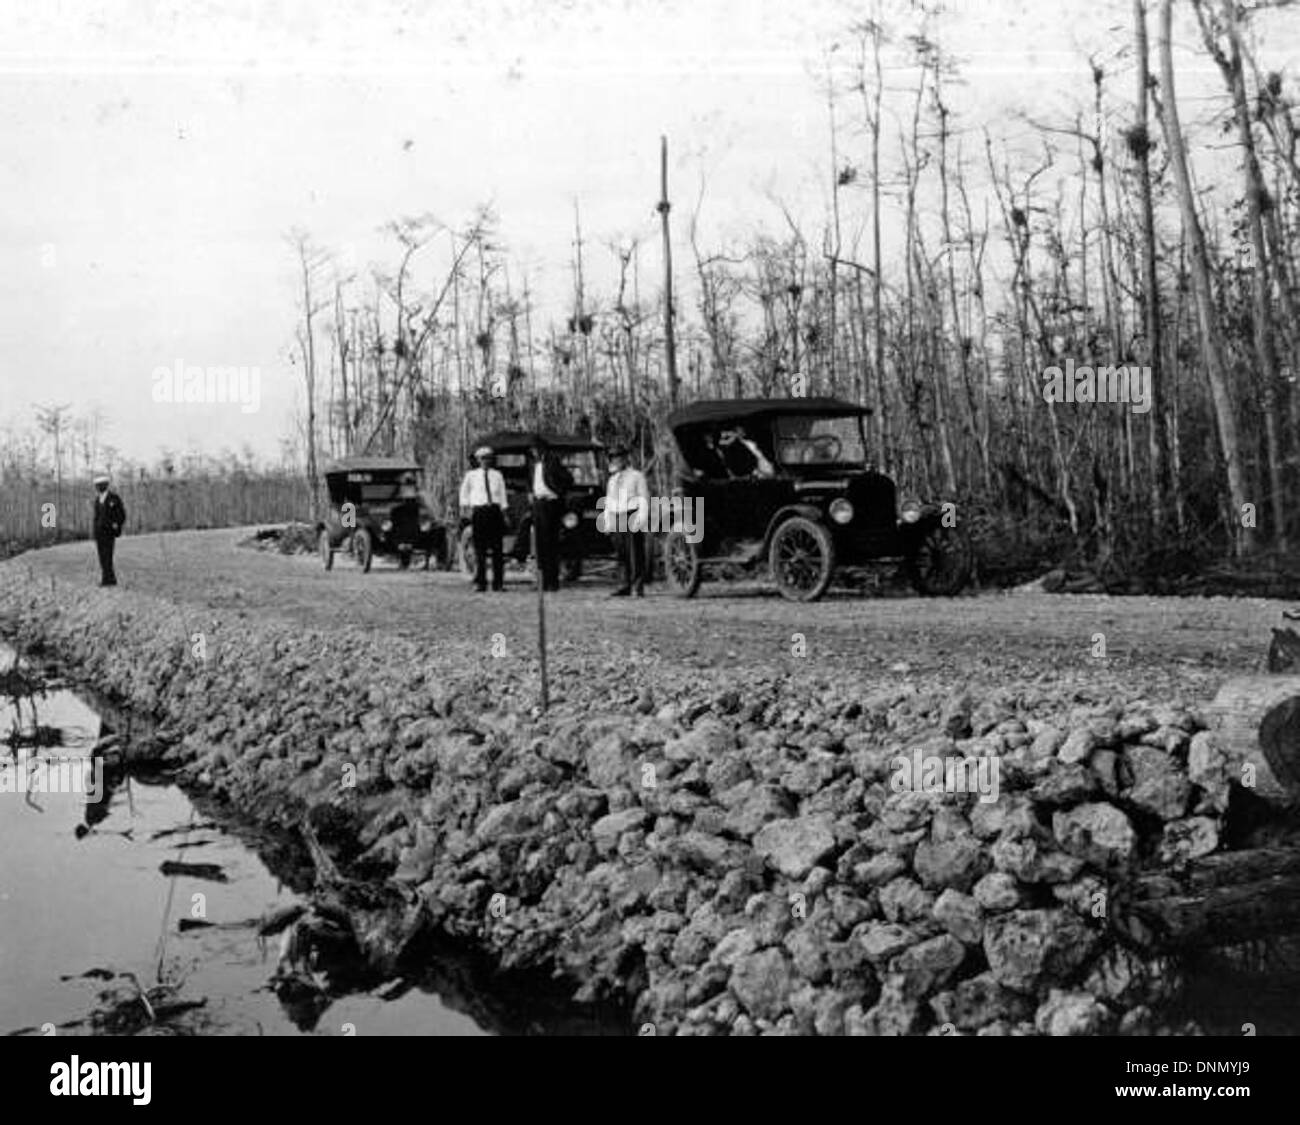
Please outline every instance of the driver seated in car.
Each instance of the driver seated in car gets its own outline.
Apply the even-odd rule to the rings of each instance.
[[[775,475],[774,467],[754,442],[747,435],[743,427],[737,426],[722,431],[718,439],[718,448],[728,471],[734,477],[771,477]]]

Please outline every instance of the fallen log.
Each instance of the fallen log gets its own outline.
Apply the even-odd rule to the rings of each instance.
[[[1244,768],[1234,780],[1269,802],[1288,805],[1300,802],[1300,676],[1257,675],[1235,679],[1224,684],[1207,711],[1212,735],[1218,746]]]
[[[223,883],[228,882],[228,878],[221,867],[217,864],[199,863],[190,863],[167,860],[160,865],[160,872],[167,876],[181,876]]]
[[[1273,847],[1215,854],[1195,862],[1182,873],[1157,872],[1138,876],[1118,893],[1111,915],[1113,927],[1130,942],[1151,953],[1180,953],[1233,946],[1260,939],[1300,934],[1300,847]]]

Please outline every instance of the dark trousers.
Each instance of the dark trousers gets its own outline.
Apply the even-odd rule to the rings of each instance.
[[[491,558],[494,591],[503,589],[504,566],[503,545],[504,519],[500,508],[494,504],[474,508],[471,513],[471,524],[476,560],[475,586],[482,591],[487,587],[486,571],[489,553]]]
[[[644,532],[618,531],[614,533],[616,550],[623,574],[623,590],[643,590],[646,576],[646,548]]]
[[[101,585],[116,585],[116,579],[113,562],[115,543],[115,537],[108,535],[100,535],[95,538],[96,545],[101,572]]]
[[[533,503],[533,522],[536,538],[536,562],[542,577],[543,590],[554,591],[559,589],[559,574],[560,564],[559,537],[563,515],[564,505],[560,500],[535,499]]]

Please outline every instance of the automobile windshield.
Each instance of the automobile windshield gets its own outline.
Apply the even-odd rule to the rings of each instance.
[[[359,500],[364,503],[382,503],[395,501],[399,498],[400,482],[384,482],[365,483],[359,485]]]
[[[561,460],[571,473],[577,486],[582,486],[598,485],[602,483],[595,451],[591,450],[572,450],[561,453]]]
[[[777,419],[775,430],[777,459],[785,465],[865,464],[866,452],[861,433],[859,418],[855,416],[839,417],[788,416]]]

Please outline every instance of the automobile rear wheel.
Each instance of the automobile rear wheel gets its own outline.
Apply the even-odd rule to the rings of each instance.
[[[459,541],[459,548],[458,552],[460,569],[462,574],[471,579],[475,576],[477,562],[473,538],[472,528],[468,526],[462,530]]]
[[[333,565],[333,556],[334,554],[328,530],[322,529],[319,534],[318,539],[318,547],[325,570],[330,571]]]
[[[957,529],[935,524],[926,531],[908,565],[911,582],[920,594],[927,596],[955,596],[968,584],[973,567],[973,552],[968,538]]]
[[[791,601],[810,602],[821,598],[829,586],[835,565],[833,541],[828,530],[817,522],[801,517],[793,517],[781,524],[772,538],[769,561],[771,576],[782,596]]]
[[[371,568],[373,553],[373,547],[370,535],[365,529],[357,529],[353,535],[353,553],[364,574],[368,573]]]
[[[691,598],[698,592],[702,579],[702,570],[695,544],[689,541],[683,531],[668,532],[663,548],[665,579],[668,586],[675,595],[684,598]]]

